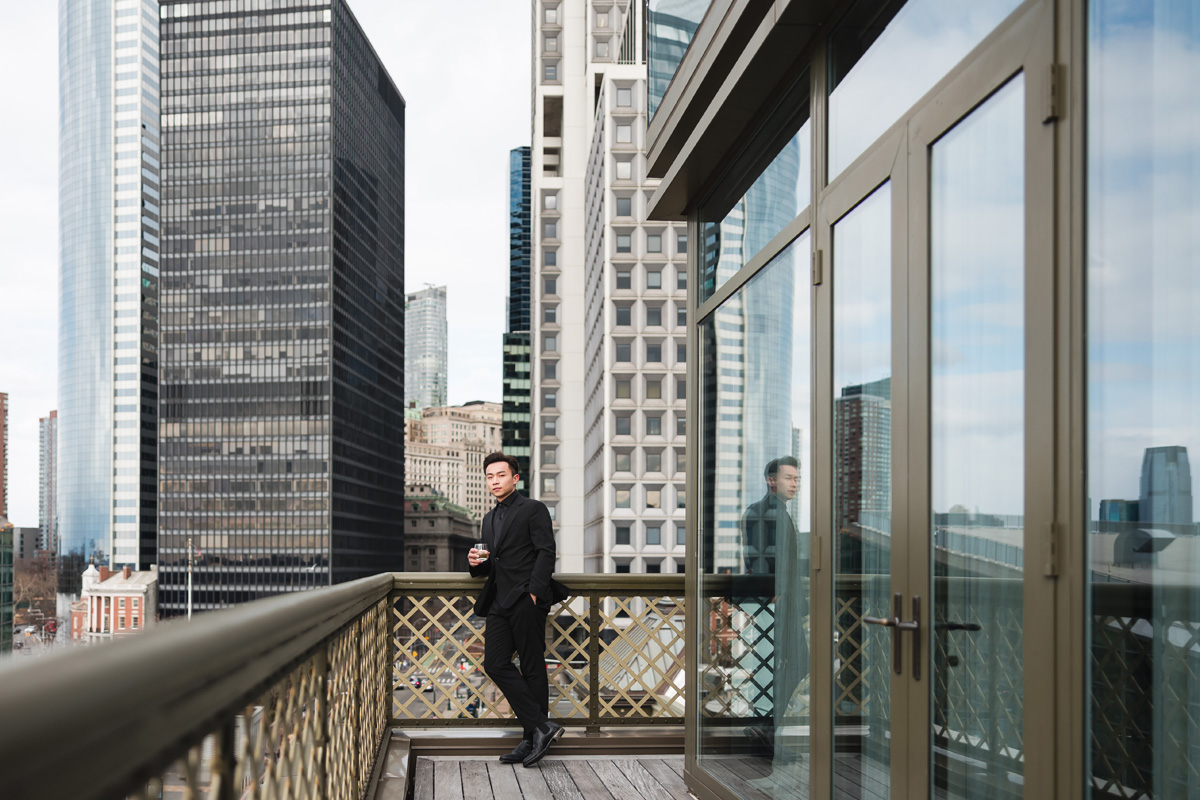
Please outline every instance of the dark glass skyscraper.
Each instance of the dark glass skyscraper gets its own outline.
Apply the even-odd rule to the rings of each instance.
[[[162,8],[165,235],[164,239],[160,531],[160,609],[173,616],[186,609],[186,568],[190,543],[195,561],[195,608],[216,608],[275,594],[403,568],[404,102],[345,3],[211,0],[204,2],[165,2]]]
[[[503,451],[517,458],[522,479],[519,487],[525,495],[533,484],[531,449],[531,264],[531,163],[530,147],[524,146],[510,150],[510,279],[508,310],[508,330],[503,339],[503,382],[501,439]]]
[[[1187,447],[1177,445],[1145,448],[1140,479],[1140,490],[1138,508],[1140,522],[1147,523],[1193,525],[1192,481]]]

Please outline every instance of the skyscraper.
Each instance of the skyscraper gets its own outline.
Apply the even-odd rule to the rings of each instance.
[[[159,9],[154,0],[64,0],[60,3],[59,80],[60,92],[59,149],[60,285],[58,406],[59,420],[58,518],[60,538],[60,591],[77,595],[87,560],[143,568],[156,559],[156,457],[155,438],[158,366],[158,290],[160,252]]]
[[[215,608],[274,594],[403,568],[403,361],[404,145],[405,103],[343,0],[324,8],[287,8],[272,0],[167,1],[162,5],[165,186],[161,455],[160,610],[170,616],[184,611],[187,555],[196,559],[195,608]]]
[[[1192,480],[1188,455],[1186,447],[1176,445],[1146,448],[1144,452],[1140,480],[1140,491],[1138,505],[1139,521],[1143,523],[1191,525],[1193,520]]]
[[[6,517],[8,513],[8,452],[9,430],[8,418],[9,414],[7,393],[0,392],[0,517]]]
[[[682,569],[684,550],[677,533],[683,527],[686,300],[686,228],[647,220],[646,205],[658,182],[645,177],[644,141],[648,123],[645,7],[640,3],[604,5],[571,1],[538,6],[534,44],[534,118],[532,160],[534,311],[532,315],[535,484],[531,491],[556,514],[561,570],[601,572],[670,572]]]
[[[530,308],[531,288],[531,162],[530,147],[514,148],[510,153],[510,258],[509,271],[508,328],[503,337],[503,395],[502,450],[517,459],[521,478],[517,489],[527,496],[533,481],[531,450],[531,355],[530,340],[531,318]]]
[[[416,409],[446,405],[448,389],[448,335],[446,287],[432,287],[406,295],[405,314],[405,405],[415,404]]]
[[[58,413],[53,409],[48,416],[39,419],[39,536],[38,549],[56,552],[58,543],[57,528],[56,491]]]
[[[890,511],[891,425],[891,378],[884,378],[870,383],[843,387],[834,405],[835,507],[835,534],[852,533],[864,512]]]

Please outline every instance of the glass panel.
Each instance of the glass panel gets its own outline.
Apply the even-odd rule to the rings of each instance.
[[[1024,452],[1024,77],[1019,75],[933,145],[931,156],[931,474],[933,607],[931,772],[935,797],[1014,798],[1022,796],[1022,696]]]
[[[649,34],[648,39],[649,72],[648,93],[650,117],[653,117],[700,23],[712,0],[649,0],[648,7]]]
[[[810,121],[806,119],[799,130],[720,222],[705,222],[703,227],[704,249],[701,267],[701,303],[709,297],[764,247],[810,203],[811,153]]]
[[[1200,797],[1200,555],[1193,506],[1195,491],[1189,455],[1200,452],[1200,224],[1200,145],[1196,122],[1200,104],[1200,12],[1191,0],[1136,3],[1095,0],[1089,3],[1087,216],[1088,422],[1087,496],[1089,505],[1091,702],[1088,723],[1091,738],[1088,792],[1132,798]]]
[[[891,183],[884,184],[835,225],[833,244],[834,513],[835,553],[835,673],[833,689],[835,751],[834,780],[843,797],[887,797],[889,793],[890,635],[887,628],[863,624],[863,616],[890,617],[891,399]]]
[[[829,78],[829,181],[834,179],[956,64],[1005,19],[1022,0],[889,0],[858,0],[831,35]]]
[[[739,796],[761,800],[761,792],[808,796],[808,773],[804,755],[808,750],[809,491],[804,482],[811,480],[811,420],[810,239],[805,232],[704,321],[700,331],[705,365],[702,433],[704,478],[700,522],[700,591],[705,603],[698,652],[700,689],[699,764]]]

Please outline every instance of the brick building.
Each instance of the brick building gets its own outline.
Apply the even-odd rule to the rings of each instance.
[[[106,566],[96,567],[90,564],[82,576],[82,588],[81,599],[71,604],[71,638],[75,640],[96,641],[135,634],[154,622],[157,611],[157,567],[153,564],[148,570],[134,571],[129,565],[114,573]]]

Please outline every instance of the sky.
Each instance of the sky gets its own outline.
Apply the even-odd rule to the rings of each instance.
[[[531,141],[530,12],[528,3],[462,0],[455,4],[453,38],[449,39],[444,6],[415,0],[348,0],[351,7],[406,101],[406,291],[417,291],[429,283],[448,286],[449,348],[449,403],[501,399],[501,352],[508,263],[508,151]],[[0,92],[5,124],[0,124],[0,151],[6,154],[0,197],[0,391],[9,394],[9,519],[18,526],[37,526],[38,420],[56,407],[58,274],[57,192],[58,88],[57,1],[5,2],[5,32],[0,35],[0,74],[9,76]]]

